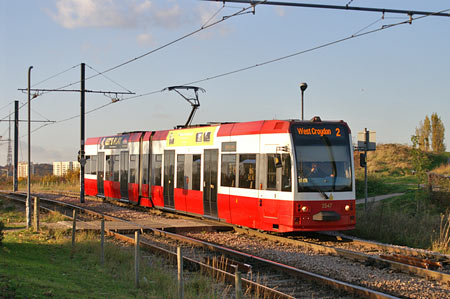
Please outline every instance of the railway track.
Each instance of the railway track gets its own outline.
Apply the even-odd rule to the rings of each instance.
[[[127,222],[140,227],[140,229],[147,232],[141,240],[141,246],[162,255],[172,256],[176,255],[172,242],[183,245],[187,254],[184,258],[186,265],[191,268],[198,269],[224,277],[227,281],[234,281],[234,273],[226,266],[217,261],[223,259],[232,260],[231,264],[241,265],[246,264],[251,266],[246,268],[252,270],[246,272],[243,281],[245,288],[257,294],[272,298],[299,298],[303,297],[340,298],[345,294],[349,297],[358,296],[372,298],[396,298],[394,296],[375,290],[345,282],[301,269],[269,259],[261,257],[224,246],[186,236],[139,225],[130,221],[83,208],[79,206],[41,198],[41,203],[48,209],[53,210],[56,205],[58,210],[65,209],[68,215],[75,208],[87,217],[104,218],[108,221],[114,221]],[[108,231],[108,234],[125,241],[133,243],[134,239],[130,236],[119,232]],[[24,195],[15,194],[6,196],[11,199],[24,201]],[[161,238],[166,241],[161,242]]]
[[[316,237],[305,238],[304,236],[299,237],[294,235],[289,237],[276,235],[243,228],[235,228],[238,232],[260,238],[297,246],[309,248],[314,251],[338,256],[347,258],[364,264],[390,268],[392,270],[414,275],[434,281],[438,281],[443,284],[450,286],[450,256],[428,251],[384,244],[337,235],[323,235],[315,234]],[[328,241],[323,241],[324,236]],[[330,242],[330,238],[336,239]]]

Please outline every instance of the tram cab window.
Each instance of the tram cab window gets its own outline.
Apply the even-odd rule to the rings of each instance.
[[[119,174],[120,166],[120,156],[118,155],[113,155],[113,162],[114,160],[113,167],[113,181],[119,181],[119,180],[120,172]]]
[[[162,170],[162,154],[155,154],[157,155],[152,155],[152,179],[153,177],[152,185],[157,186],[161,186],[162,176],[161,178]]]
[[[201,155],[193,155],[192,168],[192,190],[200,190],[201,180],[200,182],[201,166]]]
[[[291,158],[289,154],[268,154],[267,159],[266,190],[291,191]]]
[[[291,159],[289,154],[282,154],[281,157],[282,168],[281,169],[281,191],[291,191],[291,181],[292,183],[291,176]]]
[[[183,154],[178,154],[177,157],[177,188],[187,189],[187,186],[185,186],[185,178],[184,180],[185,172],[185,155]]]
[[[95,155],[91,155],[90,158],[91,161],[90,166],[90,174],[95,175],[97,174],[97,156]],[[89,173],[86,169],[85,173]]]
[[[256,178],[256,154],[240,154],[239,157],[239,188],[243,188],[254,189],[256,188],[255,184]]]
[[[129,170],[130,168],[130,176],[129,183],[138,183],[137,178],[137,168],[138,162],[137,155],[132,154],[131,156],[130,154]]]
[[[236,154],[222,154],[221,173],[221,186],[228,187],[236,187]]]
[[[277,156],[273,154],[269,154],[268,156],[267,154],[267,182],[266,189],[269,190],[276,190],[277,188],[277,170],[275,161],[276,157]]]
[[[85,174],[90,174],[91,170],[91,156],[85,156]]]

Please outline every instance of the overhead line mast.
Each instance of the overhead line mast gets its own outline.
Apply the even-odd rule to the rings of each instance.
[[[289,2],[267,1],[238,0],[202,0],[204,1],[238,3],[248,4],[255,5],[265,5],[286,6],[295,7],[318,8],[325,9],[348,10],[356,11],[379,12],[384,13],[405,14],[411,17],[414,15],[424,15],[435,16],[450,17],[450,13],[438,12],[419,11],[411,10],[389,9],[382,8],[360,7],[345,5],[346,6],[338,5],[331,5],[319,4],[303,3]]]

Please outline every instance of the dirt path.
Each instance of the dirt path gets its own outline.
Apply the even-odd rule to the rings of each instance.
[[[386,199],[403,195],[405,193],[394,193],[392,194],[380,195],[372,197],[368,197],[367,202],[370,203],[380,201]],[[365,199],[363,197],[362,199],[358,199],[356,200],[356,204],[363,204],[365,203]]]

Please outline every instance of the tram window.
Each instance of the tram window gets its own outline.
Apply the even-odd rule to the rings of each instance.
[[[185,167],[184,163],[185,161],[185,156],[184,154],[180,154],[178,155],[177,156],[177,188],[181,188],[185,189],[184,183]]]
[[[200,190],[201,180],[200,182],[201,166],[201,155],[193,155],[192,170],[192,190]]]
[[[130,168],[130,178],[129,183],[138,183],[137,180],[137,163],[138,163],[137,159],[137,155],[130,155],[129,170]]]
[[[282,154],[282,164],[281,191],[291,191],[291,162],[290,155],[288,154]]]
[[[276,170],[277,170],[275,162],[275,155],[271,154],[267,155],[267,190],[275,190],[277,189]]]
[[[254,189],[256,188],[255,184],[256,168],[256,154],[242,154],[240,155],[239,156],[239,188],[245,188]]]
[[[92,157],[88,156],[85,156],[85,174],[90,174],[91,170],[91,160],[90,158]]]
[[[221,175],[221,186],[230,187],[236,187],[236,154],[222,154]]]
[[[90,158],[91,162],[90,165],[90,174],[95,175],[97,174],[97,156],[95,155],[91,155]],[[85,173],[89,173],[88,171],[85,171]]]
[[[113,181],[119,181],[120,173],[120,156],[118,155],[113,155],[114,159],[113,168]]]
[[[152,155],[153,162],[152,160],[152,179],[153,177],[152,185],[159,186],[161,186],[161,182],[162,164],[162,154]]]
[[[149,182],[149,154],[144,154],[142,157],[142,184],[148,184]],[[135,162],[138,163],[138,162],[139,161]]]
[[[106,155],[106,160],[105,175],[105,179],[107,180],[111,180],[112,172],[112,166],[113,162],[111,158],[111,155]]]

